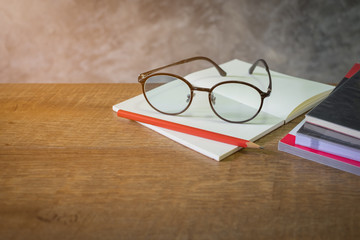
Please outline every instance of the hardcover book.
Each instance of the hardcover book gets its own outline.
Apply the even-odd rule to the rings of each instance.
[[[340,132],[360,139],[360,71],[359,71],[347,80],[342,82],[340,86],[335,89],[326,99],[308,113],[306,114],[305,118],[307,122]]]
[[[298,131],[296,135],[296,144],[312,148],[318,150],[334,154],[355,160],[360,161],[360,139],[344,134],[325,128],[306,122]]]
[[[279,150],[313,161],[322,164],[348,172],[353,174],[360,175],[360,162],[355,160],[344,157],[315,149],[308,147],[303,146],[296,144],[297,132],[302,127],[306,120],[304,120],[296,126],[292,131],[279,141],[278,148]]]

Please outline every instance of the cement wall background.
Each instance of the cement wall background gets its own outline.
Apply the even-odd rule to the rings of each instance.
[[[327,83],[338,83],[355,62],[360,62],[360,1],[332,0],[325,1],[281,0],[256,1],[252,0],[111,0],[61,0],[57,1],[39,0],[16,0],[10,1],[0,0],[0,82],[47,83],[67,83],[102,82],[106,83],[137,82],[137,76],[141,72],[185,58],[200,55],[207,56],[220,63],[236,58],[250,62],[260,58],[266,59],[271,69],[277,71],[299,77]],[[192,71],[200,69],[202,65],[194,64],[183,70]]]

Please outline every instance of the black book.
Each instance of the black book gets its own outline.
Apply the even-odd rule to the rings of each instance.
[[[359,71],[346,81],[342,81],[339,85],[329,96],[313,109],[306,114],[305,118],[307,122],[342,133],[348,135],[358,138],[360,138],[360,71]]]

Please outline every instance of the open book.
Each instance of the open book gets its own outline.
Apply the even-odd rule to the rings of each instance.
[[[143,117],[173,123],[177,124],[182,127],[189,127],[188,134],[164,128],[164,125],[152,121],[152,125],[144,124],[146,126],[184,145],[218,161],[239,150],[239,147],[234,145],[207,139],[202,137],[192,135],[191,129],[200,129],[205,131],[218,133],[226,136],[253,141],[258,139],[312,108],[328,95],[334,87],[332,86],[303,79],[297,78],[271,71],[272,81],[272,91],[271,96],[265,99],[261,112],[252,120],[248,122],[240,124],[226,122],[217,117],[212,111],[208,101],[207,93],[203,92],[197,92],[191,105],[184,113],[175,116],[162,114],[150,107],[142,94],[113,106],[113,110],[119,113],[118,115],[132,119],[131,114],[134,113]],[[265,68],[250,77],[248,71],[252,64],[250,64],[236,59],[220,65],[227,73],[226,77],[220,77],[215,68],[210,68],[193,73],[184,77],[195,86],[206,87],[210,87],[219,82],[227,80],[251,81],[250,83],[265,91],[266,91],[268,80]],[[119,114],[120,112],[130,113],[129,115]]]

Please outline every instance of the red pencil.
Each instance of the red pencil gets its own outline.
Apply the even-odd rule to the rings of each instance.
[[[257,148],[261,149],[264,148],[250,141],[222,134],[201,129],[180,124],[164,120],[142,115],[140,114],[130,112],[128,111],[120,110],[117,112],[117,116],[149,124],[176,131],[200,137],[217,141],[237,146],[245,148]]]

